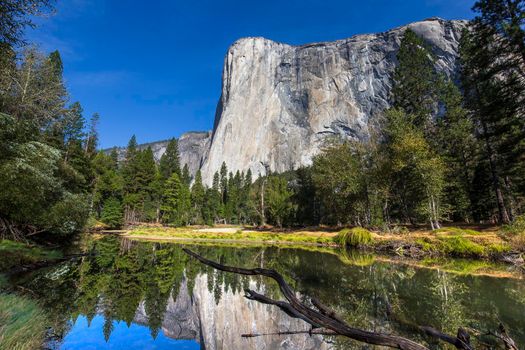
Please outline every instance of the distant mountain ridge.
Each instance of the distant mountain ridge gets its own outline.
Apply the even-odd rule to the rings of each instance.
[[[203,161],[203,157],[207,152],[211,136],[211,131],[193,131],[182,134],[178,139],[179,153],[181,166],[188,165],[188,169],[193,176],[200,167]],[[141,144],[137,147],[141,150],[151,148],[155,159],[157,163],[165,152],[170,139]],[[126,147],[114,147],[103,150],[107,153],[110,153],[113,149],[117,150],[119,160],[123,160],[126,152]]]

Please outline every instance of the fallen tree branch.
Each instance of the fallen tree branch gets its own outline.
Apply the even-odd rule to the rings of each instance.
[[[320,328],[316,329],[313,329],[301,331],[286,331],[267,333],[256,333],[242,334],[241,337],[249,338],[254,337],[266,336],[279,335],[294,335],[298,334],[319,335],[330,335],[328,336],[338,335],[338,334],[331,330]]]
[[[204,264],[221,271],[252,276],[265,276],[271,278],[277,282],[282,293],[288,302],[275,300],[249,289],[245,289],[245,297],[269,305],[275,305],[291,317],[301,319],[314,327],[308,331],[286,331],[266,333],[242,334],[242,337],[255,337],[267,335],[313,334],[326,335],[338,335],[369,344],[407,350],[429,350],[426,346],[404,337],[382,333],[372,332],[351,327],[332,310],[315,298],[309,299],[316,310],[308,306],[297,298],[295,293],[286,282],[281,274],[274,270],[261,268],[250,269],[228,266],[205,258],[184,247],[184,252]],[[402,324],[418,332],[450,344],[460,350],[473,350],[470,340],[470,334],[463,328],[459,328],[456,336],[449,335],[431,327],[415,325],[398,318],[393,317],[390,305],[387,300],[387,315]],[[508,334],[502,324],[499,325],[499,333],[488,333],[503,341],[507,350],[519,350],[514,341]]]
[[[508,334],[505,328],[502,323],[500,323],[498,329],[499,334],[494,332],[490,332],[487,334],[495,337],[503,342],[506,350],[519,350],[515,342]]]
[[[341,320],[330,317],[326,314],[327,308],[323,312],[317,311],[305,305],[296,297],[295,293],[288,285],[280,274],[274,270],[258,268],[252,269],[239,268],[223,265],[205,258],[185,248],[184,252],[203,263],[216,269],[222,271],[254,276],[259,275],[269,277],[275,280],[284,296],[288,300],[290,307],[298,314],[310,321],[306,321],[316,327],[320,326],[332,331],[336,334],[369,344],[377,345],[406,350],[428,350],[426,347],[411,340],[403,337],[388,334],[372,332],[354,328],[350,326]]]

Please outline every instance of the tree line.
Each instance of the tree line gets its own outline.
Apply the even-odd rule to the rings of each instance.
[[[279,174],[269,174],[252,182],[252,173],[230,173],[224,163],[215,176],[211,188],[203,187],[199,172],[192,181],[179,168],[176,152],[167,152],[156,171],[150,150],[145,151],[150,173],[146,177],[154,189],[137,191],[149,194],[149,200],[140,205],[145,211],[148,206],[153,210],[145,216],[142,209],[140,217],[179,225],[223,222],[284,225],[316,225],[320,224],[388,227],[400,223],[426,223],[433,229],[440,227],[442,222],[493,223],[507,224],[523,213],[525,189],[525,33],[523,26],[525,10],[523,1],[478,1],[474,7],[478,15],[463,32],[460,44],[459,74],[448,76],[436,69],[436,57],[430,46],[409,28],[404,33],[397,56],[398,64],[392,76],[391,106],[379,118],[379,127],[364,141],[333,139],[313,161],[312,166]],[[122,197],[126,218],[134,217],[136,208],[132,193],[137,193],[130,177],[136,145],[132,139],[122,169],[125,184]],[[165,164],[174,164],[168,171]]]
[[[525,191],[525,6],[523,0],[494,1],[480,0],[473,6],[478,16],[469,23],[461,37],[459,71],[449,77],[435,67],[436,55],[425,41],[408,28],[403,35],[397,55],[398,63],[392,76],[391,107],[378,116],[378,125],[365,140],[331,139],[310,166],[279,174],[255,174],[229,170],[225,164],[216,172],[210,187],[203,185],[200,172],[191,175],[186,165],[181,167],[176,139],[172,140],[158,163],[150,149],[139,150],[135,136],[130,140],[124,159],[119,161],[116,150],[108,154],[97,150],[97,113],[86,123],[80,102],[71,103],[62,76],[62,62],[58,51],[45,55],[29,45],[21,45],[21,34],[29,15],[49,6],[49,1],[10,1],[3,7],[0,37],[0,189],[0,235],[18,238],[42,232],[65,235],[81,229],[90,216],[113,227],[136,222],[153,222],[175,225],[224,223],[285,226],[306,225],[353,225],[391,228],[399,223],[425,224],[438,229],[443,221],[508,224],[523,214]]]
[[[80,102],[71,102],[63,78],[63,64],[58,50],[45,55],[35,47],[24,43],[22,36],[24,28],[32,25],[31,16],[50,11],[50,1],[10,0],[0,4],[0,110],[0,238],[6,237],[20,239],[43,232],[53,233],[62,236],[82,229],[89,215],[91,191],[95,179],[90,162],[96,154],[98,114],[94,114],[88,123],[85,118]]]

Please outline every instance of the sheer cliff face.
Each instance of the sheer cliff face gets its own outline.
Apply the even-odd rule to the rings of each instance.
[[[360,35],[344,40],[300,46],[292,46],[274,42],[263,38],[244,38],[233,44],[226,55],[223,76],[222,94],[218,105],[213,133],[209,150],[203,157],[202,169],[204,182],[210,184],[214,174],[224,161],[232,172],[251,170],[255,177],[265,174],[267,170],[282,172],[310,164],[313,156],[318,153],[328,136],[341,136],[345,138],[364,139],[377,120],[377,115],[389,106],[388,99],[391,87],[391,76],[396,63],[396,55],[403,32],[408,26],[430,44],[436,56],[436,68],[448,75],[453,75],[456,69],[459,35],[467,22],[431,19],[379,34]]]

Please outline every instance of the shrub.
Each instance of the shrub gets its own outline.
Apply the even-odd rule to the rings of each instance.
[[[343,229],[334,237],[334,241],[338,244],[342,246],[348,246],[355,247],[370,244],[373,240],[371,232],[363,228],[359,227],[356,227],[351,229]]]
[[[396,234],[405,235],[410,233],[409,229],[407,227],[403,226],[394,226],[393,228],[392,226],[391,232],[392,234]]]
[[[501,228],[502,232],[511,235],[520,235],[525,234],[525,215],[521,215],[516,218],[511,224],[505,225]]]
[[[503,234],[504,234],[502,238],[508,241],[514,250],[515,249],[521,251],[525,251],[525,215],[521,215],[516,218],[512,223],[508,225],[504,225],[501,230]]]

